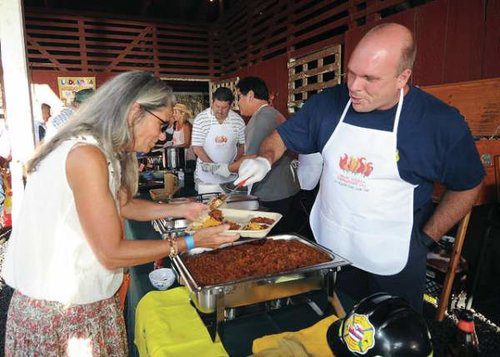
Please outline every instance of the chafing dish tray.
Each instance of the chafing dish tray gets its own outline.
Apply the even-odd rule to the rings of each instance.
[[[186,285],[189,290],[191,300],[199,311],[203,313],[212,313],[217,311],[218,319],[222,309],[248,305],[252,304],[296,295],[315,290],[325,288],[326,275],[334,272],[340,267],[351,263],[323,247],[307,240],[297,235],[289,234],[268,237],[263,239],[284,240],[296,240],[315,249],[325,253],[331,260],[323,263],[259,277],[250,277],[224,283],[213,285],[202,286],[196,282],[184,263],[183,259],[186,255],[182,254],[173,258],[172,264],[180,284]],[[233,242],[232,245],[247,244],[255,240]]]

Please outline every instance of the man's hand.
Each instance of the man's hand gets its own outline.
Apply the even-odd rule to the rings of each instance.
[[[239,169],[239,178],[233,184],[237,185],[244,180],[246,180],[244,186],[249,186],[247,185],[253,184],[262,180],[267,174],[271,170],[271,166],[270,162],[266,159],[262,157],[256,157],[258,158],[244,160],[241,165]]]

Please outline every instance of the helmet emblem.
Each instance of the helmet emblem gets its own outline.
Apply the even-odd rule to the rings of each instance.
[[[369,350],[375,346],[375,329],[366,315],[357,314],[353,314],[344,322],[343,327],[342,338],[350,351],[360,354],[365,354]]]

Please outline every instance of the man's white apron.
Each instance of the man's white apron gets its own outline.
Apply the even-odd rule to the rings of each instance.
[[[221,125],[210,111],[209,115],[211,119],[211,125],[203,146],[203,148],[211,160],[215,163],[232,163],[237,154],[237,145],[238,141],[237,134],[233,129],[231,125],[227,123],[226,119]],[[227,182],[227,178],[208,172],[202,170],[201,161],[198,159],[195,173],[197,178],[204,183],[216,184],[218,183]]]
[[[407,263],[413,220],[413,193],[415,186],[401,179],[398,171],[397,132],[403,101],[403,90],[401,90],[393,130],[389,132],[359,127],[343,123],[351,103],[350,99],[345,107],[339,123],[322,151],[324,165],[319,192],[311,212],[310,221],[315,238],[321,244],[351,261],[355,267],[380,275],[392,275],[400,272]]]

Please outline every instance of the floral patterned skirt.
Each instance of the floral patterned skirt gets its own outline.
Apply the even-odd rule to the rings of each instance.
[[[5,356],[124,356],[128,355],[125,325],[122,311],[116,296],[90,304],[65,306],[60,303],[29,298],[16,290],[13,295],[8,312],[5,342]]]

